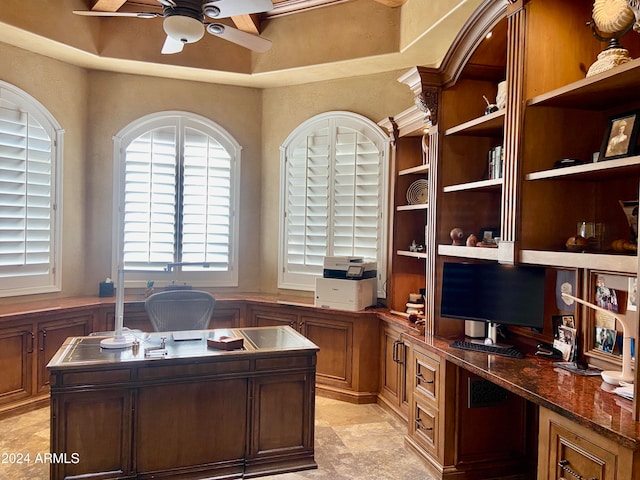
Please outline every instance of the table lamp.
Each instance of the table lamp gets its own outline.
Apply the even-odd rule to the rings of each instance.
[[[130,348],[133,344],[133,338],[127,337],[123,334],[123,321],[124,299],[124,271],[119,265],[118,267],[116,289],[115,323],[114,336],[105,338],[101,340],[100,344],[101,348],[116,349]]]
[[[610,311],[591,303],[566,293],[562,293],[562,297],[572,299],[577,302],[587,306],[597,311],[599,311],[616,319],[622,327],[623,338],[622,357],[622,371],[602,371],[601,376],[605,382],[614,385],[620,385],[620,382],[633,383],[634,377],[631,368],[631,338],[628,333],[629,329],[626,320],[620,316]]]

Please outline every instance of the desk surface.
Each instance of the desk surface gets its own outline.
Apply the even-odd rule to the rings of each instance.
[[[632,420],[632,402],[611,392],[611,388],[598,377],[581,376],[553,366],[553,361],[527,354],[524,359],[516,359],[451,348],[447,339],[427,338],[425,342],[426,346],[453,363],[510,391],[536,404],[552,410],[633,450],[640,450],[640,423]]]
[[[80,367],[90,365],[99,365],[128,364],[140,362],[173,359],[188,359],[235,356],[240,355],[262,354],[271,352],[319,350],[317,346],[289,326],[277,326],[230,329],[222,329],[202,330],[202,339],[178,341],[173,340],[172,332],[137,333],[132,335],[141,342],[137,351],[131,348],[119,349],[104,349],[100,347],[100,342],[105,336],[70,337],[65,341],[48,365],[50,370]],[[243,349],[226,351],[207,346],[207,338],[218,339],[222,336],[241,337],[245,340]],[[165,350],[151,350],[145,355],[145,348],[160,346],[163,336],[165,340]]]

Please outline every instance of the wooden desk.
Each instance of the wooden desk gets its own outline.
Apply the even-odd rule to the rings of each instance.
[[[514,451],[523,455],[520,464],[533,463],[519,473],[537,474],[537,480],[573,478],[620,480],[636,480],[640,474],[640,423],[633,421],[630,401],[611,393],[611,388],[598,377],[579,376],[554,366],[553,361],[529,354],[522,360],[451,348],[448,340],[429,337],[425,339],[406,335],[405,339],[413,344],[413,356],[409,366],[411,398],[408,444],[441,472],[440,478],[475,478],[482,471],[481,479],[497,473],[500,465],[507,471],[509,464],[501,460],[500,454]],[[500,407],[504,410],[510,405],[503,401],[471,421],[463,420],[472,416],[474,409],[468,408],[464,381],[475,377],[487,380],[508,392],[506,399],[526,401],[528,405],[522,411],[530,419],[524,423],[516,419],[522,416],[500,414]],[[475,458],[465,453],[479,447],[476,442],[484,437],[483,446],[501,447]],[[524,436],[500,443],[506,436],[515,433],[520,422]],[[482,419],[489,421],[483,430]],[[491,437],[492,429],[498,433]]]
[[[293,329],[287,327],[274,327],[208,330],[205,336],[236,335],[244,338],[245,350],[225,351],[207,347],[206,340],[175,342],[166,332],[147,335],[138,350],[104,350],[99,347],[100,337],[72,337],[66,340],[48,365],[51,376],[51,451],[59,456],[51,467],[51,479],[56,480],[84,475],[99,479],[122,478],[241,478],[317,467],[314,458],[314,385],[317,347]],[[145,357],[145,347],[159,345],[162,336],[166,336],[166,354],[156,350]]]

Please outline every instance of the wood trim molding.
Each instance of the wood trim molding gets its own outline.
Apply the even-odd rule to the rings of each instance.
[[[442,86],[447,87],[456,83],[464,67],[484,36],[504,17],[507,10],[507,4],[503,2],[497,2],[494,0],[485,0],[482,4],[469,19],[462,28],[442,61],[440,69],[442,78]]]

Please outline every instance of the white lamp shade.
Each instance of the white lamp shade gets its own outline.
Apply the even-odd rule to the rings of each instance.
[[[178,15],[174,15],[164,18],[163,25],[164,30],[169,37],[184,43],[192,43],[196,42],[202,38],[204,34],[204,25],[198,20],[190,17]]]

